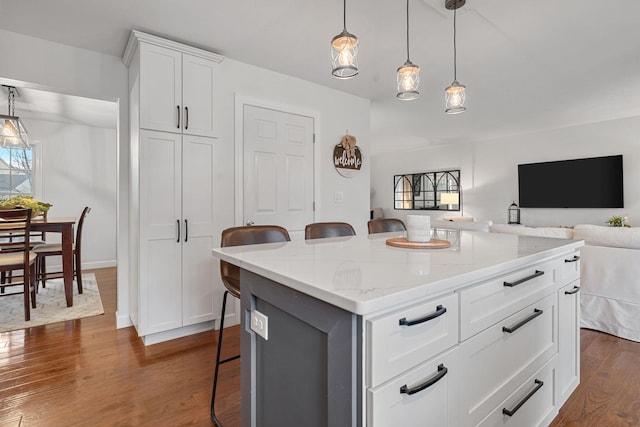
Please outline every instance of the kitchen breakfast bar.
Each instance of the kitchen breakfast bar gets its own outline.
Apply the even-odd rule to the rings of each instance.
[[[241,392],[242,425],[246,427],[297,426],[351,427],[368,426],[547,426],[579,382],[579,309],[580,241],[482,232],[434,230],[439,239],[451,241],[451,247],[440,249],[413,249],[388,246],[386,240],[403,234],[391,233],[219,248],[213,249],[214,256],[241,267]]]

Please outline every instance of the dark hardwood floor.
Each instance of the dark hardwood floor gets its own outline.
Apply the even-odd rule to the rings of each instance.
[[[99,285],[105,311],[104,315],[0,334],[0,426],[210,426],[209,407],[217,333],[209,332],[145,347],[132,328],[115,330],[116,292],[116,270],[111,268],[94,270]],[[589,330],[582,330],[581,384],[561,410],[551,426],[557,427],[594,426],[602,427],[640,426],[640,344]],[[234,361],[221,367],[217,412],[225,427],[240,426],[239,401],[239,361]],[[230,328],[225,337],[224,353],[231,355],[239,352],[239,330],[238,326]]]

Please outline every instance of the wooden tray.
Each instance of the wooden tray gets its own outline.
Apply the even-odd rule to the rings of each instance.
[[[390,238],[386,240],[386,244],[390,246],[403,248],[422,249],[426,248],[431,249],[443,248],[447,248],[451,246],[451,241],[446,240],[433,239],[427,242],[413,242],[406,240],[408,239],[403,237],[401,238]]]

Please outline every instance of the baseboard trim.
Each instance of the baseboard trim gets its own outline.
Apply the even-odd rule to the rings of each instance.
[[[140,337],[144,344],[146,346],[174,339],[179,338],[214,329],[214,320],[200,323],[167,331],[141,336]]]
[[[117,310],[116,312],[116,329],[120,329],[128,327],[133,326],[133,323],[130,318],[129,315],[121,315]]]

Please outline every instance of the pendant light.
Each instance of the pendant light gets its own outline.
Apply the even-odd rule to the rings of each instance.
[[[409,58],[409,0],[407,0],[407,12],[406,16],[407,20],[407,40],[406,44],[407,48],[407,60],[402,66],[397,69],[397,98],[401,100],[412,100],[419,97],[418,87],[419,85],[419,75],[420,67],[412,63]]]
[[[445,7],[450,10],[453,9],[454,13],[454,35],[453,39],[454,61],[454,80],[451,85],[446,88],[445,91],[446,107],[445,112],[449,114],[456,114],[464,112],[466,110],[465,103],[465,86],[460,84],[457,80],[457,62],[456,39],[456,11],[465,4],[466,0],[445,0]]]
[[[19,117],[15,116],[15,100],[16,88],[11,86],[2,86],[7,89],[8,95],[8,115],[0,115],[0,122],[2,125],[0,138],[2,147],[9,147],[25,149],[29,148],[28,135],[25,127]]]
[[[346,31],[346,0],[343,1],[343,31],[334,37],[331,42],[332,52],[332,75],[341,79],[347,79],[355,76],[359,73],[357,60],[358,46],[358,40],[356,36]]]

